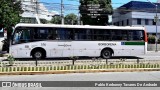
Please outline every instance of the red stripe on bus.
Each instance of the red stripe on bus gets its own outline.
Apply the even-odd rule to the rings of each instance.
[[[145,42],[148,42],[147,33],[145,28],[144,32],[145,38]]]

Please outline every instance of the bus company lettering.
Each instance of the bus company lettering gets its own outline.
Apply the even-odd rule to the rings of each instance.
[[[116,43],[98,43],[99,46],[116,46]]]
[[[57,46],[69,47],[72,45],[64,44],[63,45],[59,45]]]

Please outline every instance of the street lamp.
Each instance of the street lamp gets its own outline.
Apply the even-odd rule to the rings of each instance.
[[[158,38],[157,29],[157,23],[158,19],[157,10],[158,5],[153,3],[148,0],[146,0],[156,7],[156,16],[154,17],[156,24],[156,37],[155,38],[156,48],[155,52],[158,52],[157,46],[158,42]]]

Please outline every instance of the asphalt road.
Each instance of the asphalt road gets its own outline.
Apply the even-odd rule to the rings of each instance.
[[[29,75],[11,76],[0,76],[0,81],[160,81],[160,72],[107,72],[105,73],[82,73],[66,74],[62,74],[44,75]],[[4,87],[6,88],[2,87],[4,88],[0,88],[0,90],[160,90],[160,87],[50,87],[44,88],[46,87],[38,88],[19,88],[15,87],[13,88]],[[146,60],[160,60],[160,52],[148,52],[146,55],[138,56],[143,58]]]
[[[105,73],[81,73],[65,74],[61,74],[43,75],[29,75],[11,76],[0,76],[0,81],[160,81],[160,72],[107,72]],[[56,90],[92,90],[127,90],[159,90],[160,88],[160,87],[50,87],[44,88],[46,87],[38,88],[19,88],[15,87],[10,88],[2,87],[4,88],[0,88],[0,90],[51,90],[49,89]]]

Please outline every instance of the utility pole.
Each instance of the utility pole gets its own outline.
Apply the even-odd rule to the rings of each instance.
[[[39,14],[38,10],[39,10],[38,4],[38,0],[36,0],[35,5],[36,3],[35,8],[35,16],[38,23],[39,25],[41,23],[38,15]]]
[[[78,14],[77,19],[77,25],[80,25],[79,20],[80,20],[79,16],[79,12]]]
[[[155,18],[156,24],[156,39],[155,37],[156,41],[156,48],[155,52],[158,52],[157,46],[158,42],[158,36],[157,31],[158,27],[157,29],[158,20],[157,9],[157,4],[156,7],[156,14]]]
[[[158,27],[158,17],[157,12],[158,14],[157,8],[158,10],[158,5],[153,3],[148,0],[147,1],[149,2],[153,5],[155,6],[156,15],[155,15],[154,19],[156,23],[156,35],[155,40],[156,48],[155,52],[158,52],[158,44],[157,46],[158,42],[158,34],[157,29],[158,29],[157,25]]]
[[[63,0],[61,0],[61,23],[63,26],[64,22],[64,9]]]

